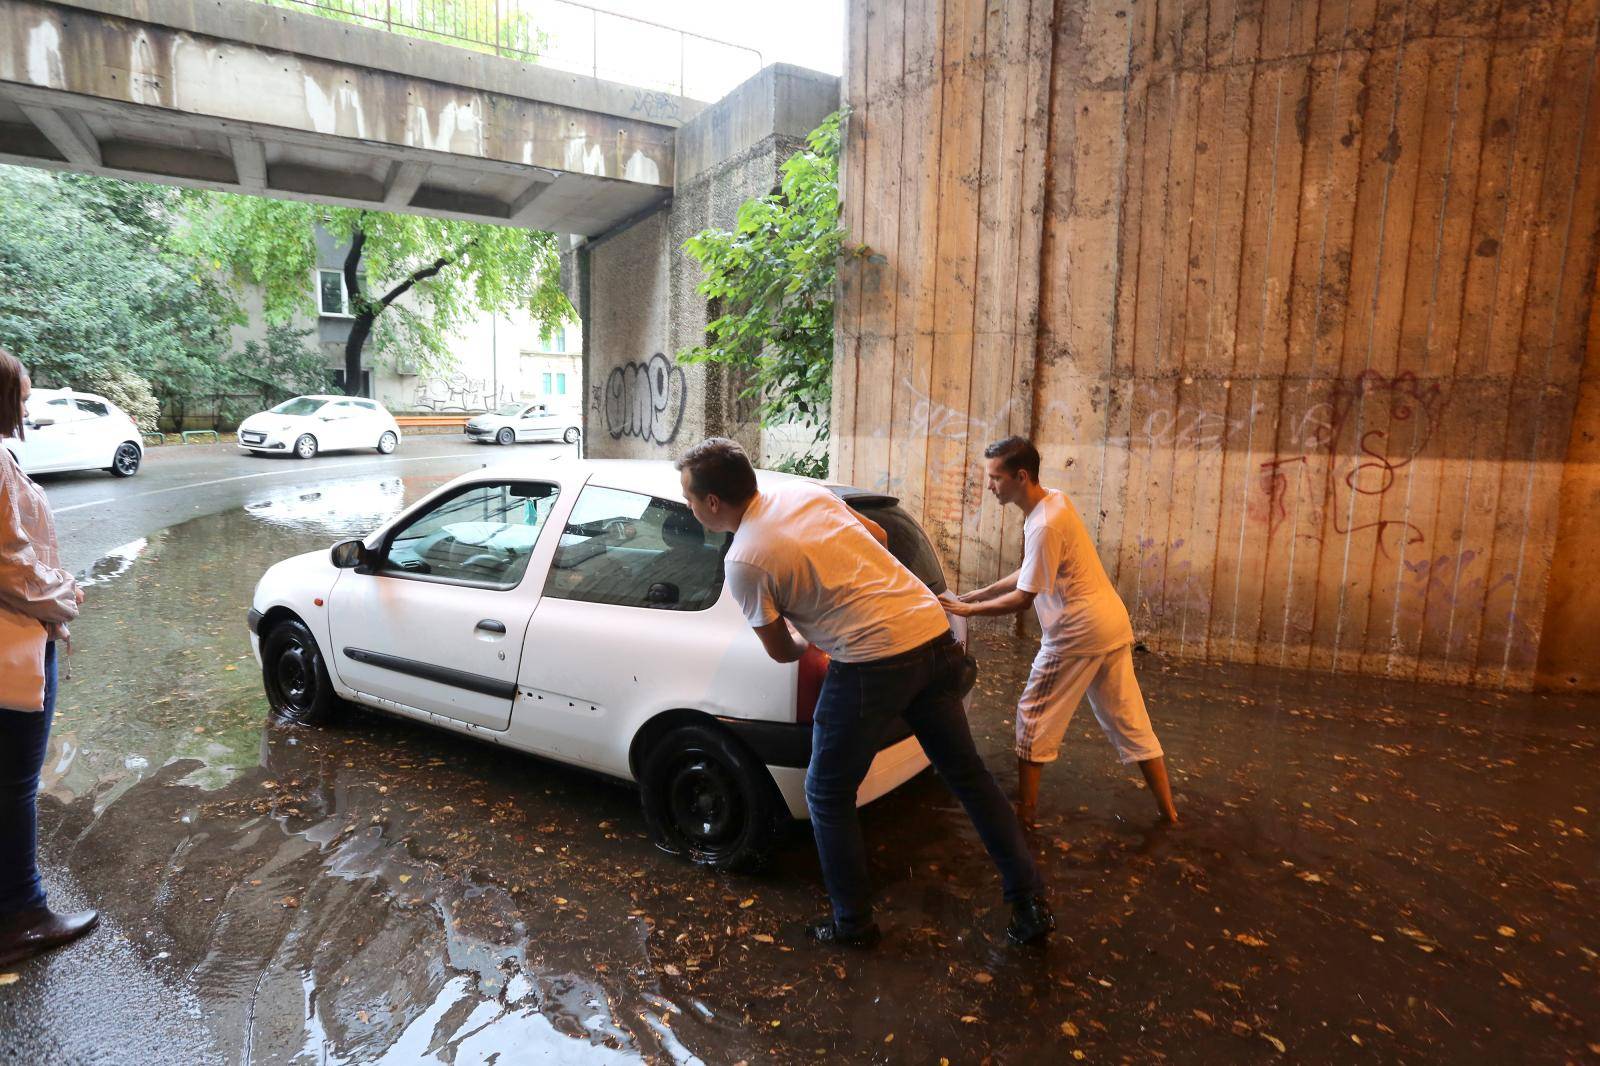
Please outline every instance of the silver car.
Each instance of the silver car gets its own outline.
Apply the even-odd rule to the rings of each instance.
[[[471,440],[482,443],[492,442],[507,445],[519,442],[559,440],[566,443],[576,443],[581,433],[576,413],[552,412],[545,403],[507,403],[495,411],[474,417],[466,423],[465,434]]]

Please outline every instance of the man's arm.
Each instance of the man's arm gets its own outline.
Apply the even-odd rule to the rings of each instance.
[[[1035,598],[1035,593],[1012,588],[1004,593],[979,602],[966,602],[962,599],[944,598],[940,601],[950,614],[964,617],[996,616],[1016,614],[1028,610],[1032,605]]]
[[[850,509],[858,520],[879,543],[887,549],[889,545],[888,535],[885,529],[880,525],[853,508]]]
[[[803,655],[806,645],[795,641],[792,633],[786,621],[782,617],[771,623],[753,629],[770,658],[779,663],[791,663],[799,660]]]
[[[961,602],[970,604],[987,601],[1016,590],[1020,569],[983,588],[970,591],[957,597]]]

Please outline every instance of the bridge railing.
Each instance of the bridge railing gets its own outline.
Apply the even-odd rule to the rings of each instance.
[[[762,68],[762,56],[757,50],[637,18],[612,13],[569,0],[263,0],[269,4],[440,42],[693,99],[714,101]]]

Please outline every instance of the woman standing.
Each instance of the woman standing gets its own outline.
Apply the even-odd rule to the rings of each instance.
[[[76,617],[83,595],[72,576],[61,568],[53,520],[44,493],[22,472],[8,449],[0,446],[0,642],[0,667],[6,676],[0,679],[0,764],[0,967],[68,942],[90,931],[99,919],[95,910],[60,915],[48,907],[36,864],[36,796],[53,716],[57,682],[56,644],[68,636],[65,624]],[[28,374],[17,358],[0,348],[0,437],[24,437],[24,404],[30,389]]]

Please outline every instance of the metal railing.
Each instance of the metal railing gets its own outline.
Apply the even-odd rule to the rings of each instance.
[[[262,0],[268,4],[407,35],[698,100],[714,101],[762,68],[760,51],[568,0]]]

